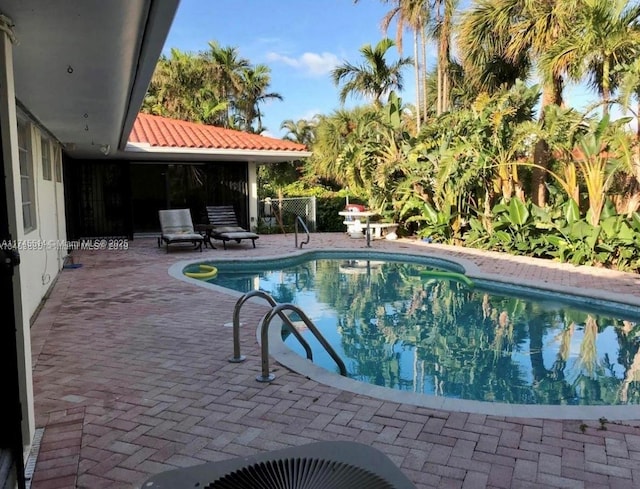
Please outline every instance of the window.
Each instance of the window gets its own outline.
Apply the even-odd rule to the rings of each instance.
[[[36,228],[34,198],[33,171],[31,153],[31,137],[29,124],[19,121],[18,126],[18,136],[19,162],[21,182],[21,190],[24,232],[28,232]]]
[[[44,180],[52,181],[51,158],[51,149],[50,144],[48,139],[44,137],[41,137],[42,168],[42,175]]]
[[[54,147],[54,166],[55,178],[56,182],[61,183],[62,181],[62,172],[63,174],[62,166],[62,162],[61,155],[60,151],[58,147]]]

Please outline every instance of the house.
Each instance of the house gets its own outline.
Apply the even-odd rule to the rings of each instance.
[[[310,155],[305,146],[293,142],[211,126],[182,121],[142,113],[137,115],[127,143],[124,148],[112,151],[105,157],[97,158],[65,159],[64,174],[67,186],[66,203],[68,218],[68,238],[73,240],[109,236],[133,237],[158,232],[158,209],[190,207],[194,220],[198,220],[207,205],[233,204],[241,225],[247,228],[255,227],[258,219],[257,168],[259,164],[298,160]]]
[[[0,187],[0,292],[4,296],[0,334],[0,359],[3,378],[4,417],[0,421],[0,487],[25,487],[22,464],[34,436],[34,415],[31,365],[30,322],[65,263],[69,240],[82,237],[127,236],[157,230],[157,209],[166,207],[189,206],[232,200],[245,224],[251,225],[257,217],[255,170],[259,163],[297,159],[309,155],[302,146],[138,113],[178,5],[178,0],[0,0],[0,136],[3,178]],[[187,175],[200,176],[206,187],[192,187]]]

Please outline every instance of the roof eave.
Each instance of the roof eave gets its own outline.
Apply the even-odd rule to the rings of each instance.
[[[183,148],[152,146],[146,143],[136,143],[128,142],[124,150],[118,154],[133,159],[161,159],[170,158],[180,161],[186,161],[195,159],[200,160],[233,161],[248,161],[260,163],[271,163],[300,160],[311,156],[312,152],[306,151],[276,150],[219,149],[215,148]]]
[[[138,59],[137,69],[132,79],[127,109],[124,115],[118,146],[119,149],[125,147],[145,97],[148,87],[162,50],[179,4],[179,0],[156,0],[151,3]]]

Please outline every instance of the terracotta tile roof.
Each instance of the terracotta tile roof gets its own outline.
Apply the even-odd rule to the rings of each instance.
[[[139,113],[129,137],[129,143],[146,143],[152,146],[162,147],[213,149],[236,150],[293,151],[308,151],[304,145],[284,140],[273,138],[202,124],[182,121],[148,114]]]

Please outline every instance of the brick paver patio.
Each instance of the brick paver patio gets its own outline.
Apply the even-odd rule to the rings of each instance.
[[[170,264],[186,259],[230,257],[250,258],[294,252],[293,236],[260,236],[255,250],[245,244],[201,252],[177,250],[167,254],[150,239],[135,240],[128,251],[74,252],[74,260],[83,267],[64,270],[32,328],[36,424],[45,430],[31,487],[38,489],[63,488],[138,488],[149,476],[166,470],[324,440],[355,440],[384,451],[419,488],[640,488],[640,421],[596,421],[511,418],[434,410],[371,398],[319,384],[274,363],[277,380],[267,385],[254,381],[261,368],[254,326],[242,329],[242,351],[249,359],[240,365],[226,362],[232,351],[231,330],[223,325],[230,321],[236,298],[179,281],[166,274]],[[506,277],[518,283],[542,282],[569,290],[595,288],[640,302],[640,276],[565,265],[402,240],[373,242],[373,248],[457,257],[474,266],[478,272]],[[308,249],[362,248],[365,240],[351,240],[341,234],[313,235]],[[249,302],[242,310],[242,321],[255,326],[267,309]]]

